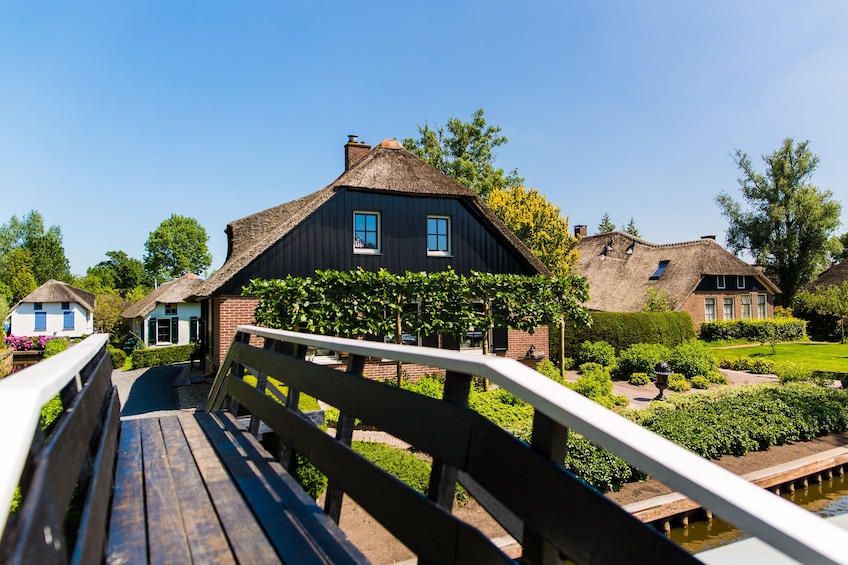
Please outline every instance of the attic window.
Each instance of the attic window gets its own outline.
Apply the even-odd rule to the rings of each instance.
[[[669,263],[668,259],[663,261],[660,261],[656,269],[653,274],[648,278],[651,280],[656,280],[660,278],[666,269]]]

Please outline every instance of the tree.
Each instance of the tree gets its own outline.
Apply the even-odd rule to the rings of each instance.
[[[45,230],[43,218],[39,212],[32,210],[20,220],[14,214],[8,222],[0,227],[0,281],[14,289],[14,299],[18,300],[28,293],[21,295],[16,294],[31,286],[30,279],[36,284],[33,289],[51,279],[68,282],[71,278],[69,262],[66,257],[62,243],[61,229],[55,225]]]
[[[635,220],[631,217],[627,225],[623,229],[624,232],[629,234],[635,237],[640,237],[640,234],[635,224]]]
[[[833,199],[832,191],[819,189],[808,182],[820,160],[808,148],[808,140],[796,145],[792,139],[786,138],[780,149],[762,157],[766,165],[765,175],[758,173],[754,168],[748,155],[737,149],[733,159],[743,174],[738,180],[750,210],[745,210],[725,192],[715,198],[729,224],[726,235],[728,247],[734,252],[749,251],[765,269],[766,275],[774,281],[782,291],[779,300],[784,304],[790,304],[795,294],[829,263],[831,236],[840,223],[841,205]]]
[[[848,231],[838,237],[832,238],[831,263],[838,263],[848,258]]]
[[[494,213],[550,270],[556,277],[571,273],[577,259],[577,254],[574,249],[577,240],[569,230],[569,221],[561,215],[560,208],[548,202],[546,198],[535,189],[526,190],[523,185],[514,185],[510,187],[493,189],[486,204]]]
[[[162,282],[177,278],[188,273],[204,273],[211,266],[212,258],[207,246],[208,236],[204,228],[193,218],[173,214],[165,220],[151,233],[145,244],[146,255],[143,260],[144,268],[149,278]]]
[[[606,212],[602,218],[600,223],[598,227],[598,233],[605,233],[615,231],[616,226],[611,220],[610,216]]]
[[[507,138],[500,134],[501,130],[499,126],[488,125],[484,117],[484,111],[480,109],[472,114],[470,122],[466,123],[457,118],[450,118],[445,127],[430,128],[428,124],[418,125],[419,139],[407,138],[402,142],[406,149],[486,199],[495,188],[503,189],[523,183],[524,179],[518,177],[517,168],[505,175],[503,169],[495,168],[496,148],[507,143]]]
[[[124,296],[133,289],[139,286],[152,286],[151,281],[145,281],[145,270],[143,262],[137,259],[130,257],[123,251],[110,251],[106,253],[108,259],[97,264],[94,268],[90,268],[89,271],[102,272],[108,272],[113,282],[113,288],[118,291]]]
[[[822,289],[818,289],[814,292],[810,292],[805,290],[797,293],[795,303],[802,304],[805,310],[813,310],[823,316],[837,318],[841,336],[840,343],[845,343],[845,323],[848,318],[848,280],[839,285],[829,285]]]

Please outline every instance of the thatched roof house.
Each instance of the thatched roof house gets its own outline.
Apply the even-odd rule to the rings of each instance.
[[[833,265],[819,275],[815,280],[804,288],[811,292],[830,286],[839,286],[848,281],[848,261],[842,261]]]
[[[327,186],[303,197],[234,221],[227,225],[228,251],[226,262],[195,293],[205,303],[203,317],[208,323],[212,363],[219,361],[233,333],[235,322],[251,323],[253,304],[241,295],[242,288],[253,279],[313,276],[316,269],[354,270],[359,268],[373,271],[383,268],[393,273],[442,271],[451,268],[459,273],[482,272],[526,274],[549,274],[549,270],[491,211],[478,195],[409,152],[395,139],[386,140],[373,148],[351,137],[345,148],[345,171]],[[431,250],[432,233],[427,233],[431,225],[440,225],[442,240],[447,246]],[[364,219],[370,222],[366,237],[373,238],[364,245],[357,223]]]
[[[94,294],[61,281],[51,279],[27,295],[11,308],[9,316],[11,326],[10,330],[12,334],[25,336],[40,335],[48,335],[68,337],[78,337],[93,333],[94,325],[94,310],[96,303]]]
[[[195,274],[189,273],[177,279],[164,283],[127,308],[121,315],[129,319],[148,316],[159,304],[176,304],[190,301],[196,291],[206,281]]]
[[[621,231],[579,238],[576,247],[580,255],[575,271],[588,279],[590,300],[587,305],[590,309],[615,312],[637,312],[642,310],[649,289],[665,292],[672,308],[681,311],[688,311],[697,325],[706,319],[723,319],[729,317],[769,317],[773,311],[773,296],[781,291],[758,268],[743,261],[723,248],[711,237],[671,244],[654,244]],[[763,311],[753,307],[761,305],[767,309]]]
[[[126,309],[121,315],[131,321],[131,331],[149,346],[185,345],[197,342],[202,336],[200,321],[200,303],[193,299],[194,292],[206,281],[195,274],[191,273],[163,284]]]
[[[17,307],[19,304],[36,303],[61,303],[65,302],[76,303],[85,309],[90,312],[94,310],[95,302],[95,296],[93,293],[83,290],[61,281],[50,279],[42,285],[19,301],[13,308]]]

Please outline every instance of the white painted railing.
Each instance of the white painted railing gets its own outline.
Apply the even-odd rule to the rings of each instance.
[[[5,529],[11,503],[33,441],[35,429],[40,425],[41,408],[73,380],[77,381],[78,391],[80,387],[80,372],[106,344],[109,335],[95,334],[58,355],[51,357],[0,380],[0,451],[2,458],[0,465],[0,507],[7,510],[0,512],[0,533]]]
[[[254,326],[240,326],[237,331],[317,348],[425,365],[483,377],[521,398],[558,423],[584,436],[675,490],[684,494],[736,526],[802,563],[848,563],[848,532],[774,494],[752,484],[738,476],[624,418],[514,360],[497,357],[470,356],[454,351],[378,343],[267,329]]]

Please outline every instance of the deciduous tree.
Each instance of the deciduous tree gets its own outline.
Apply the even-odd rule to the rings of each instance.
[[[149,236],[145,244],[146,255],[143,260],[144,267],[148,277],[161,283],[177,278],[188,273],[204,274],[211,265],[212,258],[208,248],[208,236],[205,229],[193,218],[172,214],[169,218],[163,221]]]
[[[840,223],[841,206],[829,190],[822,190],[811,184],[810,180],[819,162],[819,158],[808,149],[808,140],[797,144],[788,137],[779,149],[762,157],[766,165],[765,174],[757,172],[747,154],[737,149],[734,154],[734,160],[743,173],[738,180],[748,207],[744,208],[727,193],[718,194],[716,200],[729,224],[726,234],[728,247],[734,252],[749,251],[765,269],[766,274],[778,285],[783,293],[777,297],[782,304],[789,304],[796,293],[829,263],[831,237]]]
[[[504,188],[523,183],[524,179],[518,177],[517,168],[508,173],[494,165],[496,158],[495,149],[509,141],[501,133],[501,127],[487,124],[483,110],[479,109],[471,115],[471,121],[466,123],[457,118],[450,118],[444,127],[431,128],[428,124],[418,125],[419,139],[407,138],[402,142],[405,148],[475,192],[485,199],[496,188]]]
[[[507,188],[499,188],[492,191],[487,203],[490,208],[518,238],[522,240],[530,249],[555,276],[570,274],[577,260],[577,253],[574,249],[577,241],[570,231],[568,218],[563,217],[559,207],[548,202],[546,198],[535,189],[526,190],[523,185],[514,185]]]
[[[46,230],[40,212],[33,210],[20,219],[13,215],[9,222],[0,226],[0,281],[14,289],[14,299],[18,300],[48,280],[53,279],[67,282],[71,280],[70,267],[63,248],[61,229],[55,225]],[[35,287],[21,295],[17,295],[30,286],[30,280],[34,281]]]

